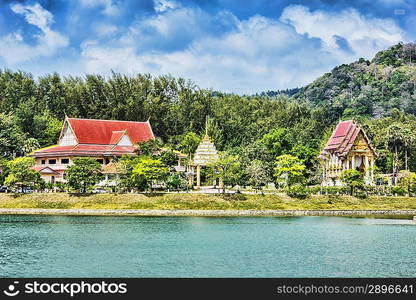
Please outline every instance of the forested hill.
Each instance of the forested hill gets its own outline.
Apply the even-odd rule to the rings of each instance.
[[[391,172],[393,158],[391,149],[395,149],[397,164],[408,165],[411,170],[416,170],[416,140],[413,134],[416,130],[416,66],[416,44],[400,44],[377,54],[371,62],[361,59],[355,63],[339,66],[304,88],[246,96],[222,93],[200,88],[188,80],[167,76],[154,77],[147,74],[132,76],[114,73],[110,76],[88,75],[81,77],[63,77],[56,73],[34,78],[31,74],[21,71],[0,70],[0,169],[3,160],[28,153],[35,149],[56,143],[65,117],[142,121],[149,119],[156,136],[168,147],[189,153],[189,144],[203,135],[207,116],[209,121],[208,131],[218,149],[240,157],[243,165],[258,159],[272,172],[275,157],[284,154],[291,154],[300,158],[305,162],[312,175],[316,175],[317,156],[339,120],[349,118],[358,119],[380,153],[377,165],[382,172]]]
[[[341,65],[317,79],[312,83],[300,89],[293,97],[299,101],[306,102],[316,106],[329,108],[331,114],[335,114],[341,118],[348,118],[360,116],[380,117],[386,115],[394,108],[416,115],[416,43],[401,44],[401,43],[386,50],[377,53],[371,62],[362,58],[355,62]]]

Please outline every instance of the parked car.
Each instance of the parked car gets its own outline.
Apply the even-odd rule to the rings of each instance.
[[[4,193],[8,192],[8,187],[6,186],[0,186],[0,193]]]

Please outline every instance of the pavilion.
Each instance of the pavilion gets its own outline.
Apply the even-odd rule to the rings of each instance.
[[[200,143],[197,148],[195,153],[194,158],[190,163],[190,168],[189,185],[192,186],[194,182],[194,176],[195,172],[194,171],[196,167],[196,178],[197,182],[196,184],[196,188],[200,188],[201,184],[201,167],[206,166],[213,162],[219,158],[218,152],[214,144],[211,140],[206,132],[205,136]]]

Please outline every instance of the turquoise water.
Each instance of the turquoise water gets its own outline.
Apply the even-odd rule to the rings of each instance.
[[[416,276],[416,225],[408,220],[325,217],[228,218],[176,217],[108,217],[40,216],[4,216],[0,217],[0,276],[53,277],[412,277]]]

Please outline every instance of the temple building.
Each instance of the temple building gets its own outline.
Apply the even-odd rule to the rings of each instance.
[[[190,161],[189,185],[192,186],[194,183],[195,167],[196,169],[196,178],[197,182],[196,184],[196,188],[200,188],[201,184],[201,167],[208,165],[219,158],[218,152],[214,144],[210,139],[206,131],[205,137],[202,140],[198,146],[194,155],[194,159]],[[220,186],[222,183],[220,181]]]
[[[371,142],[363,130],[353,120],[340,122],[334,130],[325,147],[320,154],[319,158],[322,168],[322,185],[327,186],[342,185],[341,179],[341,175],[344,170],[355,169],[362,172],[365,184],[374,184],[374,170],[375,160],[378,156],[376,151]]]
[[[36,161],[34,169],[40,172],[42,178],[47,182],[65,182],[65,169],[72,164],[74,158],[81,157],[88,157],[96,159],[102,166],[107,179],[111,177],[114,172],[111,163],[114,158],[124,155],[134,155],[139,143],[148,141],[155,138],[151,127],[149,121],[143,122],[104,120],[65,118],[64,124],[57,145],[48,147],[34,151],[29,156],[34,157]]]

